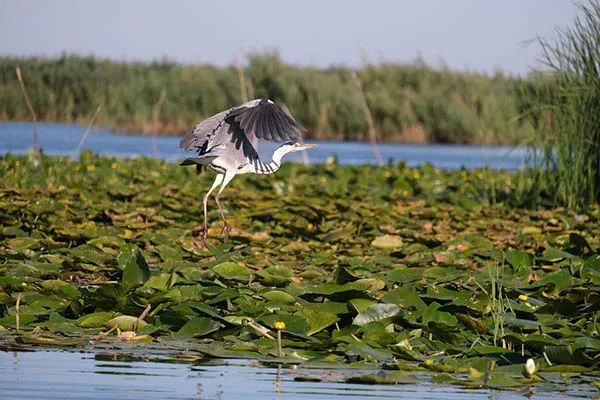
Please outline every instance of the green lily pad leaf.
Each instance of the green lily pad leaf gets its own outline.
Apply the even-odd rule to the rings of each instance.
[[[144,284],[145,287],[147,287],[163,291],[166,290],[172,286],[177,282],[177,275],[173,273],[161,273],[161,274],[150,276],[148,280]]]
[[[389,361],[393,358],[393,354],[390,350],[386,349],[379,349],[371,347],[364,343],[360,342],[354,342],[349,344],[345,354],[349,356],[357,355],[364,359],[372,361],[383,362]]]
[[[384,376],[373,374],[369,374],[357,376],[353,376],[346,379],[347,383],[361,384],[374,385],[385,385],[408,384],[413,384],[418,382],[418,378],[415,376],[407,373],[403,371],[393,371]]]
[[[128,302],[129,294],[133,287],[137,286],[137,283],[131,282],[127,283],[115,284],[106,284],[99,287],[91,297],[92,303],[98,308],[106,310],[121,310]]]
[[[218,358],[224,358],[243,359],[256,358],[260,356],[260,353],[258,353],[258,349],[244,350],[240,350],[230,349],[231,346],[222,342],[215,342],[206,346],[198,347],[197,350],[211,357]]]
[[[310,328],[305,334],[309,336],[319,332],[333,324],[337,322],[339,319],[336,314],[329,313],[316,311],[309,308],[305,308],[300,312],[304,318],[309,324]]]
[[[265,285],[277,286],[281,286],[289,282],[295,275],[292,269],[284,266],[270,266],[262,270],[257,271],[256,275],[263,279]]]
[[[548,274],[546,276],[534,283],[529,286],[531,288],[536,288],[543,287],[547,285],[552,285],[553,289],[552,294],[556,296],[561,292],[572,284],[573,278],[568,269],[563,269],[558,271]]]
[[[335,271],[333,277],[333,282],[340,285],[346,283],[350,282],[355,281],[360,278],[357,276],[345,267],[338,267]]]
[[[585,279],[589,279],[595,285],[600,285],[600,255],[592,255],[586,259],[580,271],[581,278]]]
[[[132,282],[143,283],[149,279],[150,275],[149,268],[140,250],[136,250],[127,257],[124,257],[125,263],[123,271],[122,280],[124,282]]]
[[[233,262],[224,262],[213,267],[212,269],[214,273],[223,278],[229,280],[235,280],[239,281],[248,282],[252,273],[250,269],[237,263]]]
[[[564,259],[577,259],[578,257],[565,251],[555,248],[551,246],[547,246],[543,253],[543,257],[548,260],[552,262],[556,262],[560,261]]]
[[[479,345],[481,346],[474,346],[470,349],[470,353],[471,352],[478,355],[493,355],[504,354],[513,353],[509,350],[498,346],[483,346]]]
[[[420,311],[424,310],[428,307],[425,303],[413,288],[404,286],[402,287],[396,288],[389,291],[383,296],[382,300],[386,303],[392,303],[404,308],[408,308],[413,307]]]
[[[218,330],[220,326],[219,322],[207,317],[194,317],[182,326],[175,336],[187,338],[205,336],[209,334]]]
[[[309,322],[301,316],[293,314],[274,314],[262,317],[256,320],[271,329],[276,321],[283,321],[285,324],[285,330],[288,331],[300,334],[306,334],[311,328]]]
[[[560,345],[558,346],[545,346],[544,351],[546,355],[551,362],[555,364],[587,365],[589,360],[587,360],[583,357],[573,355],[570,346],[566,345]]]
[[[217,309],[207,304],[201,302],[197,302],[186,302],[185,304],[191,309],[197,312],[205,315],[219,321],[224,321],[224,318],[219,313]]]
[[[380,236],[374,239],[371,243],[373,247],[385,249],[395,249],[403,246],[403,241],[401,237],[396,235],[389,235],[385,234],[387,235]]]
[[[338,315],[341,314],[345,314],[349,313],[348,306],[344,303],[327,301],[322,303],[305,303],[302,305],[303,309],[310,309],[318,312],[322,312],[334,314]]]
[[[389,281],[397,283],[408,283],[416,281],[421,279],[426,268],[398,268],[392,270],[387,273],[386,278]]]
[[[107,322],[108,321],[115,317],[119,313],[113,312],[106,312],[100,311],[102,312],[96,312],[80,317],[76,322],[77,325],[84,328],[99,328],[104,327]]]
[[[121,315],[113,318],[109,320],[105,323],[105,328],[117,328],[123,331],[134,331],[141,327],[145,326],[147,323],[139,318],[132,316],[125,315]]]
[[[520,386],[521,383],[515,379],[509,376],[508,374],[499,372],[494,372],[496,373],[492,373],[487,382],[487,386],[494,388],[500,388]]]
[[[447,312],[441,311],[438,309],[442,306],[435,302],[432,302],[423,313],[422,318],[422,322],[426,325],[441,325],[449,327],[453,327],[457,326],[458,322],[457,318],[453,315]]]
[[[517,250],[515,251],[511,251],[506,254],[506,258],[508,262],[512,267],[517,268],[528,267],[533,265],[534,255],[524,251]]]
[[[358,314],[354,319],[352,323],[353,325],[362,326],[372,322],[379,321],[389,318],[393,317],[399,313],[400,309],[397,305],[393,304],[385,304],[382,303],[378,304],[374,304],[369,306],[363,311]]]
[[[581,337],[576,339],[570,344],[571,350],[574,354],[577,350],[582,349],[600,351],[600,340],[590,337]]]
[[[583,374],[593,372],[590,368],[578,365],[554,365],[552,366],[544,367],[542,371],[545,372],[568,373],[572,373]]]
[[[46,329],[50,331],[55,333],[60,332],[60,333],[69,334],[74,333],[80,330],[76,325],[74,320],[68,319],[55,312],[54,312],[49,315],[48,321],[41,323],[40,326],[42,326]]]
[[[354,299],[352,299],[348,301],[348,302],[357,313],[363,312],[365,310],[370,306],[374,304],[378,304],[376,300],[359,298],[358,298]]]
[[[74,286],[66,282],[59,280],[47,280],[40,283],[41,286],[45,289],[55,293],[62,297],[69,298],[79,298],[81,295],[80,291]]]
[[[273,302],[290,303],[294,303],[296,300],[296,298],[287,293],[283,291],[277,290],[272,290],[264,293],[259,294],[263,297],[263,298],[269,301]]]
[[[38,319],[36,316],[28,314],[19,314],[19,323],[21,327],[28,325],[34,322]],[[9,315],[4,317],[0,318],[0,326],[8,326],[16,329],[16,315]]]

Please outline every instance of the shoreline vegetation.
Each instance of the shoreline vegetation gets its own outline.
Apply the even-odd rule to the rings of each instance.
[[[527,142],[533,133],[533,127],[529,120],[520,117],[528,109],[529,99],[528,94],[536,91],[543,79],[511,77],[499,72],[492,76],[433,68],[420,60],[404,65],[391,64],[367,65],[356,70],[344,67],[317,68],[313,67],[297,67],[283,62],[276,53],[248,54],[246,64],[217,67],[209,65],[181,65],[165,60],[147,63],[123,62],[67,54],[57,58],[36,58],[0,57],[0,120],[30,120],[30,114],[23,100],[15,74],[17,66],[21,69],[33,107],[40,121],[87,124],[98,107],[102,108],[96,123],[123,131],[148,134],[182,134],[204,118],[251,98],[268,97],[288,107],[307,129],[306,139],[367,141],[371,132],[364,114],[363,95],[373,120],[373,126],[379,142],[486,144],[519,144]]]

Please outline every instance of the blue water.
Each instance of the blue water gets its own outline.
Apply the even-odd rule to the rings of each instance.
[[[516,170],[523,164],[525,149],[502,146],[429,145],[397,144],[379,144],[378,148],[385,162],[396,162],[403,161],[412,166],[429,163],[444,169],[454,169],[465,167],[469,169],[487,166],[496,169]],[[122,157],[153,156],[169,161],[180,160],[191,154],[179,149],[179,137],[169,136],[157,136],[156,141],[156,154],[152,149],[152,138],[148,136],[124,134],[111,131],[105,128],[94,128],[89,135],[83,149],[88,149],[98,154],[111,155]],[[309,141],[318,144],[317,148],[308,151],[308,156],[311,163],[322,163],[335,154],[340,164],[364,164],[375,163],[376,159],[369,143],[357,142]],[[46,155],[73,155],[85,129],[85,126],[69,124],[38,123],[40,144]],[[33,130],[30,122],[0,122],[0,156],[7,153],[22,154],[33,146]],[[274,149],[278,144],[267,142],[261,145],[261,154],[263,155]],[[301,162],[300,152],[287,155],[286,160]]]
[[[422,381],[410,384],[388,385],[365,385],[344,383],[344,376],[378,373],[373,369],[330,365],[266,366],[255,361],[233,360],[205,361],[182,363],[173,363],[173,359],[156,360],[139,357],[131,361],[120,357],[118,351],[105,350],[98,352],[71,352],[49,351],[23,352],[0,352],[0,399],[196,399],[241,400],[286,399],[340,400],[377,399],[441,399],[445,400],[462,399],[526,399],[517,390],[499,391],[488,389],[471,389],[431,383],[431,374],[421,374]],[[544,392],[533,395],[533,399],[561,398],[589,398],[590,392],[578,387],[571,387],[569,391],[564,386],[559,389],[564,392]],[[324,382],[310,382],[294,380],[301,376],[320,376]]]

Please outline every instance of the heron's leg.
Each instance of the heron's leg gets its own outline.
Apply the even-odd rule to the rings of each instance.
[[[208,230],[207,211],[207,207],[208,199],[213,190],[223,181],[224,175],[218,173],[213,184],[209,190],[203,198],[204,223],[204,230],[202,236],[202,247],[206,247],[206,243],[208,236]]]
[[[229,226],[223,213],[220,203],[219,199],[222,192],[228,183],[232,180],[235,175],[233,172],[227,171],[225,175],[221,186],[215,197],[215,200],[217,204],[220,215],[223,221],[223,227],[222,234],[224,237],[224,242],[226,243],[228,239],[229,230]]]

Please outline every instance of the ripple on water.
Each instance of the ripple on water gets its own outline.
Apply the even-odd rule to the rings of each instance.
[[[102,354],[50,351],[33,352],[0,352],[0,398],[7,399],[180,399],[322,399],[326,400],[345,399],[442,399],[446,400],[463,399],[524,399],[517,392],[495,392],[484,389],[471,389],[433,384],[428,375],[422,375],[422,383],[403,385],[366,385],[331,382],[294,381],[297,376],[307,375],[325,377],[356,373],[375,373],[377,371],[344,367],[335,368],[326,366],[288,368],[264,367],[255,362],[239,360],[218,361],[222,364],[209,363],[201,364],[148,361],[122,361],[115,357],[112,361],[106,352]],[[556,397],[569,398],[556,392],[541,394],[538,398]],[[581,392],[581,398],[588,394]]]

